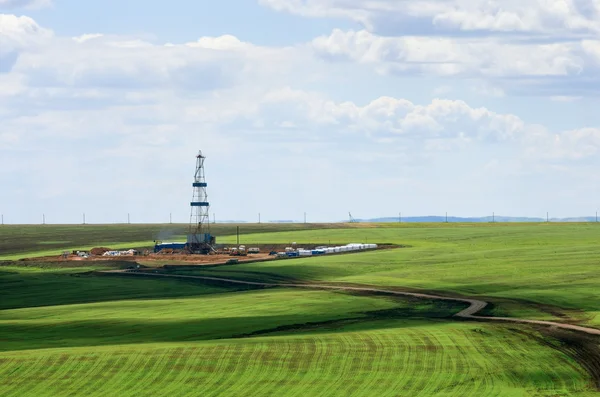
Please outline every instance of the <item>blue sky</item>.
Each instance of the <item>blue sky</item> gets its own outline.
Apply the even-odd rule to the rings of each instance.
[[[187,223],[196,150],[205,151],[210,201],[217,220],[256,220],[259,211],[263,220],[301,219],[306,210],[310,222],[344,220],[349,210],[357,218],[403,215],[485,216],[490,214],[563,217],[595,214],[599,207],[600,100],[600,4],[591,0],[539,1],[457,0],[381,1],[351,0],[159,1],[0,0],[0,209],[7,223],[38,223],[44,213],[49,223],[77,223],[85,211],[88,223],[124,222],[129,212],[134,222],[174,221]]]
[[[29,13],[43,26],[52,26],[56,33],[62,35],[76,36],[84,32],[98,32],[122,35],[140,35],[153,38],[158,42],[185,42],[197,40],[200,36],[217,36],[229,34],[259,45],[290,45],[306,42],[319,35],[327,34],[337,27],[360,27],[356,23],[339,18],[333,19],[327,18],[314,20],[291,14],[280,13],[268,7],[260,6],[257,2],[236,0],[204,1],[174,0],[169,2],[132,0],[124,1],[113,0],[84,2],[73,0],[55,2],[56,6],[43,8]]]

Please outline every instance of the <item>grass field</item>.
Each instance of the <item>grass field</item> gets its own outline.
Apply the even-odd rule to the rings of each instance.
[[[165,343],[26,351],[0,354],[0,393],[4,396],[62,396],[75,395],[98,396],[110,395],[129,396],[404,396],[593,396],[586,375],[567,356],[519,332],[474,324],[454,324],[412,320],[380,320],[336,329],[329,332],[316,331],[299,334],[187,343]]]
[[[95,275],[95,271],[121,267],[123,263],[115,262],[107,262],[102,266],[94,266],[77,268],[37,267],[14,267],[4,266],[0,267],[0,289],[1,293],[0,310],[46,306],[67,305],[81,303],[91,303],[105,301],[119,301],[133,299],[179,297],[194,296],[239,290],[236,286],[202,284],[189,280],[128,279],[127,282],[118,283],[111,277]],[[2,319],[3,310],[0,315]]]
[[[244,236],[244,243],[286,243],[297,240],[298,244],[306,243],[333,242],[342,243],[370,241],[403,244],[411,247],[385,251],[255,264],[246,264],[230,268],[218,268],[190,273],[197,274],[217,274],[233,276],[238,272],[244,279],[253,274],[262,279],[261,273],[278,274],[301,280],[355,283],[404,287],[462,294],[472,296],[488,297],[497,304],[493,314],[519,316],[532,314],[539,319],[554,318],[558,315],[574,318],[589,324],[600,325],[600,225],[592,224],[457,224],[439,225],[411,225],[362,229],[322,230],[253,234]]]
[[[445,302],[307,289],[257,288],[197,280],[101,274],[97,271],[127,266],[121,262],[34,265],[10,261],[0,268],[0,396],[206,396],[595,396],[600,385],[600,342],[596,339],[548,329],[520,325],[459,321],[451,316],[465,306]],[[284,279],[389,286],[485,297],[496,303],[491,312],[533,318],[555,318],[562,316],[598,325],[599,298],[600,226],[579,224],[544,225],[458,224],[432,225],[355,225],[320,230],[314,225],[256,225],[243,230],[242,243],[344,243],[364,241],[401,244],[409,247],[365,253],[218,267],[182,273],[219,275],[252,280]],[[68,247],[105,245],[112,240],[123,244],[145,240],[163,226],[122,225],[96,229],[94,238],[78,236],[83,225],[64,228],[14,227],[28,232],[17,249],[0,239],[4,256]],[[219,239],[234,242],[234,236]]]

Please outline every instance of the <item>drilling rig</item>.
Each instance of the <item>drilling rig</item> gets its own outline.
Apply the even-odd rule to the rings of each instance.
[[[208,200],[204,164],[206,158],[200,150],[196,158],[196,170],[194,175],[193,188],[193,197],[190,204],[191,208],[190,223],[189,232],[187,238],[187,247],[190,253],[207,255],[214,251],[215,237],[211,235],[210,230],[209,210],[210,206]]]

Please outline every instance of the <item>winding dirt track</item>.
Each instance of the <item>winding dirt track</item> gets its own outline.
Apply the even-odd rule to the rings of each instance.
[[[600,335],[600,329],[586,327],[549,321],[500,317],[478,316],[476,314],[487,306],[487,302],[481,300],[465,298],[447,297],[423,293],[416,293],[373,288],[369,287],[336,286],[328,285],[310,284],[276,283],[267,283],[203,276],[172,275],[157,273],[135,272],[124,270],[111,270],[104,273],[124,273],[141,275],[145,276],[178,278],[207,280],[237,284],[250,285],[266,287],[283,287],[338,290],[368,292],[381,293],[402,296],[407,296],[419,298],[441,300],[467,303],[471,305],[453,316],[468,319],[531,324],[542,325],[581,332],[591,335]]]

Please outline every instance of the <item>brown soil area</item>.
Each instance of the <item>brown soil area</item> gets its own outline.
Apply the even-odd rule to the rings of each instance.
[[[252,254],[241,257],[226,254],[204,255],[176,254],[155,254],[131,256],[91,256],[88,258],[82,258],[76,255],[70,255],[66,257],[60,256],[53,256],[34,258],[27,258],[20,261],[37,263],[58,262],[68,262],[72,261],[83,262],[92,262],[119,261],[135,263],[142,263],[150,264],[155,262],[158,264],[166,262],[183,263],[187,265],[209,265],[224,264],[231,259],[236,259],[240,262],[244,262],[262,260],[270,260],[275,259],[275,256],[269,256],[268,253]]]
[[[103,253],[112,249],[104,247],[95,248],[91,250],[92,255],[88,258],[83,258],[72,254],[65,257],[63,255],[21,259],[20,261],[44,263],[55,262],[82,261],[80,262],[119,261],[137,263],[152,266],[161,265],[165,263],[180,264],[188,266],[199,265],[197,266],[218,265],[224,264],[231,259],[236,259],[240,262],[266,261],[276,259],[276,256],[269,256],[270,251],[280,252],[285,250],[290,244],[258,244],[254,245],[247,245],[246,248],[255,247],[260,249],[262,253],[256,254],[249,254],[246,256],[231,256],[222,250],[226,247],[233,247],[236,245],[221,245],[217,247],[217,254],[205,255],[196,255],[181,253],[166,252],[158,253],[150,253],[147,255],[125,256],[102,256]],[[307,249],[314,249],[322,244],[300,244],[296,247]],[[401,246],[389,244],[380,244],[377,249],[401,248]],[[344,253],[334,254],[328,254],[328,256],[335,255],[356,253],[356,251]],[[344,244],[332,244],[327,246],[346,245]]]

